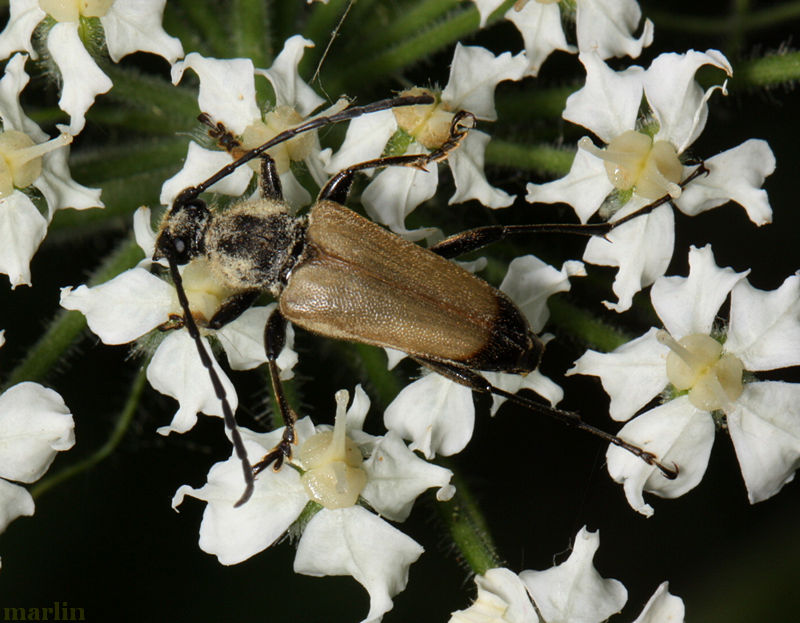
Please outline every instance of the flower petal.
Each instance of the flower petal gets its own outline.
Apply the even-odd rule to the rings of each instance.
[[[411,450],[421,451],[426,458],[431,459],[437,454],[448,456],[461,451],[471,438],[474,427],[475,412],[471,389],[431,372],[403,388],[384,412],[384,425],[404,438],[412,441]]]
[[[22,110],[19,100],[19,95],[29,82],[29,77],[24,68],[28,57],[23,54],[15,54],[7,64],[3,76],[0,80],[0,114],[2,118],[4,130],[17,130],[29,135],[35,142],[42,143],[48,140],[48,135],[33,121]]]
[[[511,205],[514,201],[515,197],[498,188],[491,186],[486,178],[484,170],[484,159],[486,146],[490,139],[489,135],[477,130],[472,130],[461,143],[459,149],[452,153],[448,161],[454,179],[456,190],[448,202],[450,204],[459,203],[473,199],[477,200],[487,207],[495,209]]]
[[[615,421],[626,421],[655,397],[666,387],[668,380],[666,373],[666,355],[670,350],[656,339],[657,328],[651,328],[647,333],[621,346],[609,353],[604,353],[588,350],[576,361],[571,369],[567,371],[567,375],[580,374],[598,376],[610,399],[609,413]]]
[[[668,592],[668,582],[663,582],[657,589],[648,601],[641,613],[633,623],[684,623],[685,609],[682,599]]]
[[[668,332],[676,339],[695,333],[710,334],[717,313],[734,286],[750,272],[737,273],[731,268],[719,268],[715,262],[713,252],[709,244],[701,248],[691,247],[689,254],[689,277],[664,277],[657,280],[651,291],[652,304]]]
[[[332,175],[354,164],[380,158],[387,143],[397,129],[396,119],[392,110],[386,110],[364,115],[350,121],[344,141],[340,148],[325,166],[325,171]],[[364,172],[369,175],[372,171],[368,170]]]
[[[296,470],[286,467],[276,472],[270,469],[264,471],[256,478],[252,497],[240,507],[234,507],[244,491],[244,481],[241,462],[234,453],[227,461],[216,463],[209,471],[206,484],[198,490],[186,485],[179,488],[173,497],[172,505],[175,510],[187,495],[207,502],[200,528],[200,548],[204,551],[217,556],[221,564],[228,565],[237,564],[264,550],[280,538],[301,513],[309,500]],[[245,445],[251,463],[260,460],[266,451],[265,447],[247,438]],[[270,434],[274,442],[269,449],[279,442],[283,428]]]
[[[568,44],[565,37],[562,25],[560,8],[558,3],[543,3],[535,2],[528,2],[519,10],[514,6],[505,14],[505,18],[512,22],[523,37],[528,65],[524,76],[536,76],[541,66],[548,56],[555,50],[559,50],[572,53],[578,51],[575,47]]]
[[[723,70],[728,76],[732,76],[732,68],[723,54],[716,50],[708,50],[704,53],[690,50],[684,54],[668,53],[659,55],[648,68],[643,79],[646,98],[660,126],[655,139],[670,141],[680,155],[697,139],[704,129],[708,112],[706,102],[714,90],[721,87],[711,87],[706,93],[695,80],[695,74],[699,68],[705,65],[713,65]]]
[[[200,359],[196,346],[188,331],[176,330],[165,338],[155,352],[147,369],[146,376],[152,387],[161,393],[175,398],[179,403],[179,408],[170,424],[157,429],[158,434],[167,435],[171,432],[184,433],[193,427],[197,420],[197,413],[218,416],[223,416],[221,403],[215,392],[207,370]],[[212,355],[212,363],[222,384],[232,411],[235,412],[238,405],[238,398],[233,385]],[[204,347],[210,354],[210,349],[207,340],[203,338]]]
[[[185,162],[181,170],[172,177],[165,181],[161,188],[160,201],[162,205],[170,205],[181,191],[202,182],[210,177],[223,167],[232,162],[230,155],[223,151],[208,150],[190,141]],[[232,173],[210,187],[209,191],[234,196],[240,196],[246,191],[254,171],[249,166],[241,166]]]
[[[593,0],[576,2],[576,36],[580,52],[594,51],[602,58],[628,56],[635,58],[639,56],[643,48],[651,45],[653,38],[653,24],[649,19],[645,20],[642,32],[638,39],[633,37],[633,33],[638,29],[641,16],[641,10],[636,0]]]
[[[335,575],[350,575],[366,588],[370,596],[370,611],[361,623],[370,623],[379,621],[382,615],[393,607],[392,597],[402,591],[407,584],[409,567],[425,551],[419,544],[378,517],[360,506],[333,510],[323,509],[314,516],[307,525],[299,543],[294,563],[295,572],[312,576]]]
[[[60,395],[54,391],[32,382],[23,382],[11,387],[0,396],[0,477],[26,483],[35,482],[47,471],[57,452],[70,449],[75,443],[73,418]]]
[[[385,225],[396,233],[404,235],[413,240],[422,238],[431,233],[429,229],[414,230],[412,237],[410,230],[405,229],[404,218],[423,202],[429,199],[435,194],[438,183],[438,166],[434,163],[430,163],[427,172],[408,167],[389,167],[377,174],[365,189],[361,198],[367,213],[371,219]],[[425,153],[425,148],[415,142],[407,149],[407,154]]]
[[[449,81],[441,94],[441,99],[452,111],[465,110],[472,112],[478,118],[490,121],[498,119],[494,104],[494,90],[500,82],[508,80],[520,81],[528,65],[524,52],[513,56],[508,51],[496,56],[485,48],[478,46],[464,46],[459,41],[456,45],[450,69]]]
[[[0,479],[0,533],[4,532],[8,525],[17,518],[21,516],[33,516],[35,508],[33,499],[30,493],[23,487]]]
[[[248,125],[261,118],[256,99],[253,62],[249,59],[239,58],[223,60],[204,57],[193,51],[185,59],[174,64],[171,71],[172,84],[178,84],[187,68],[193,69],[200,79],[198,98],[200,110],[210,115],[215,122],[221,122],[236,135],[240,135]]]
[[[621,72],[616,72],[609,68],[595,52],[580,53],[579,59],[586,69],[586,82],[583,88],[569,96],[562,118],[587,128],[606,143],[625,131],[634,129],[642,99],[644,69],[638,66],[633,66]]]
[[[599,545],[599,532],[588,532],[585,525],[576,536],[572,553],[564,563],[543,571],[524,570],[520,575],[544,620],[549,622],[566,621],[573,623],[599,623],[621,610],[627,600],[627,591],[620,581],[612,579],[604,579],[594,568],[592,562]]]
[[[20,285],[31,285],[30,261],[47,233],[47,221],[24,193],[16,190],[10,196],[0,199],[0,273],[8,275],[12,289]]]
[[[547,306],[547,298],[558,292],[566,292],[570,290],[569,276],[586,276],[582,261],[565,261],[560,271],[531,254],[513,259],[510,263],[506,274],[499,289],[507,294],[523,313],[535,333],[541,332],[549,317],[549,310]]]
[[[754,288],[745,280],[738,281],[731,293],[731,309],[725,351],[735,354],[743,362],[746,369],[751,371],[768,370],[800,365],[800,273],[787,278],[777,290],[765,291]]]
[[[112,81],[102,72],[83,45],[78,34],[78,23],[58,22],[51,29],[47,38],[47,48],[59,69],[63,83],[58,106],[70,115],[69,133],[75,135],[81,132],[85,124],[85,115],[97,96],[110,90],[113,85]]]
[[[432,487],[444,488],[449,485],[452,474],[450,470],[425,461],[408,448],[397,433],[390,431],[376,443],[368,460],[363,463],[363,468],[367,474],[367,483],[362,493],[363,498],[382,516],[394,521],[405,521],[410,513],[414,502],[421,493]]]
[[[782,487],[793,479],[795,470],[800,466],[800,385],[780,382],[756,382],[745,385],[743,393],[735,402],[735,409],[727,415],[728,429],[734,445],[748,493],[748,498],[751,504],[766,500],[779,492]]]
[[[90,329],[106,344],[122,344],[127,343],[143,335],[168,320],[175,292],[171,285],[142,268],[137,267],[122,273],[110,281],[90,288],[82,285],[75,289],[67,287],[61,289],[61,306],[67,309],[79,311],[85,315]]]
[[[75,182],[71,177],[68,165],[69,148],[65,147],[46,154],[43,158],[42,173],[33,184],[40,190],[47,202],[50,217],[56,210],[68,208],[80,210],[91,208],[103,208],[105,204],[100,200],[101,188],[89,188]]]
[[[707,467],[715,432],[713,420],[707,412],[699,410],[690,404],[686,396],[680,396],[644,413],[629,422],[618,432],[618,436],[654,454],[666,466],[676,465],[679,470],[678,476],[672,480],[667,479],[656,467],[649,465],[629,452],[613,445],[609,446],[606,455],[609,474],[617,482],[622,484],[629,503],[636,511],[648,517],[654,513],[652,507],[645,503],[642,495],[643,489],[664,498],[679,497],[699,484]]]
[[[664,205],[645,215],[640,216],[612,230],[605,238],[594,236],[588,242],[583,258],[586,262],[599,265],[619,267],[612,288],[619,299],[618,303],[603,301],[604,306],[621,313],[631,307],[634,294],[652,283],[665,273],[673,254],[674,242],[674,215],[670,205]],[[636,198],[626,203],[626,212],[634,210]],[[618,212],[619,218],[624,213]]]
[[[286,40],[283,48],[268,70],[256,69],[255,73],[266,77],[272,85],[275,93],[276,101],[276,106],[287,106],[295,109],[302,117],[306,117],[326,101],[299,77],[298,66],[303,57],[305,48],[314,47],[314,42],[299,35],[294,35]]]
[[[162,27],[162,20],[166,0],[138,0],[134,2],[113,2],[108,11],[100,20],[104,30],[109,55],[114,62],[118,62],[121,58],[133,52],[142,51],[160,55],[172,64],[185,53],[179,38],[169,36]]]
[[[531,203],[566,203],[572,206],[582,223],[586,223],[590,217],[594,214],[614,188],[608,178],[603,161],[584,150],[579,148],[576,153],[569,172],[565,177],[543,184],[528,183],[526,188],[527,194],[525,200]]]
[[[475,602],[467,609],[452,613],[449,623],[539,623],[538,618],[529,597],[525,586],[519,576],[506,568],[494,568],[489,570],[483,575],[476,575],[477,595]]]
[[[772,151],[765,140],[751,139],[738,146],[714,156],[704,163],[709,172],[708,176],[702,176],[690,183],[674,203],[685,214],[692,216],[732,201],[744,207],[750,220],[759,226],[772,222],[772,212],[766,191],[761,188],[766,177],[774,173],[776,161]]]
[[[0,59],[8,58],[13,52],[25,50],[34,60],[38,57],[31,42],[32,34],[37,25],[46,17],[46,13],[40,8],[38,0],[16,0],[9,5],[9,20],[2,32],[0,32]]]

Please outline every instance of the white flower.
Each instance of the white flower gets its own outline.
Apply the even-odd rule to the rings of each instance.
[[[673,205],[686,214],[694,215],[732,200],[742,205],[753,222],[760,226],[771,221],[771,210],[766,193],[760,187],[775,168],[775,159],[766,141],[751,139],[704,162],[710,173],[693,181],[682,192],[679,185],[695,168],[681,163],[679,158],[703,131],[708,113],[706,102],[713,92],[724,87],[712,87],[704,92],[694,80],[694,74],[703,64],[718,67],[731,76],[732,70],[726,58],[715,49],[703,53],[689,50],[686,54],[663,54],[656,58],[647,70],[636,66],[614,73],[595,53],[582,53],[580,58],[587,71],[586,86],[568,98],[563,117],[592,131],[607,145],[604,150],[598,149],[587,136],[582,139],[570,172],[562,179],[541,185],[529,184],[527,198],[530,202],[566,202],[572,205],[582,222],[586,222],[614,191],[616,203],[624,203],[610,220],[618,220],[657,199],[670,194]],[[673,252],[674,240],[674,216],[669,205],[662,205],[651,212],[615,228],[606,238],[592,237],[582,258],[589,263],[620,267],[612,288],[619,299],[618,303],[604,302],[608,307],[620,312],[629,309],[634,294],[665,273]],[[653,119],[639,119],[639,112],[644,96]]]
[[[508,52],[496,56],[484,48],[476,46],[464,46],[458,43],[455,50],[448,82],[435,104],[402,107],[365,116],[350,122],[345,140],[340,149],[326,165],[326,171],[331,174],[357,163],[375,159],[382,155],[389,139],[396,135],[402,135],[408,143],[405,154],[427,153],[441,146],[448,137],[453,114],[461,110],[471,112],[479,119],[493,121],[497,117],[494,107],[494,90],[500,81],[521,79],[526,63],[523,53],[513,56]],[[434,195],[438,182],[437,164],[431,163],[425,171],[404,167],[389,167],[375,176],[362,195],[362,200],[369,217],[412,239],[419,239],[428,235],[431,230],[426,229],[410,232],[404,226],[405,218],[421,203]],[[484,154],[489,135],[472,129],[458,148],[450,154],[448,160],[457,190],[449,200],[450,204],[476,199],[490,208],[506,207],[513,202],[514,197],[490,185],[483,172]],[[429,91],[415,87],[404,94],[421,94]]]
[[[530,600],[525,586],[517,574],[505,568],[492,568],[482,575],[476,575],[477,596],[475,602],[467,609],[452,613],[449,623],[538,623],[539,619]]]
[[[187,68],[193,69],[200,79],[199,108],[240,138],[244,149],[250,149],[267,141],[282,131],[301,123],[325,102],[299,77],[298,66],[306,47],[313,47],[313,42],[296,35],[286,40],[284,47],[270,69],[256,69],[251,60],[242,58],[223,60],[203,57],[193,52],[172,67],[172,81],[177,85]],[[326,179],[319,156],[320,148],[316,132],[308,132],[267,151],[275,160],[286,200],[293,207],[307,205],[312,198],[294,176],[290,168],[290,162],[303,160],[316,182],[321,185]],[[163,185],[160,201],[169,206],[180,191],[202,181],[233,160],[228,153],[205,149],[192,142],[183,169]],[[245,192],[253,173],[261,163],[257,158],[250,167],[241,167],[211,189],[216,192],[237,196]],[[274,107],[263,115],[256,98],[255,76],[265,77],[271,84],[275,94]]]
[[[700,249],[692,248],[689,255],[689,277],[662,277],[655,282],[650,298],[667,331],[653,330],[608,354],[587,351],[569,372],[598,376],[610,398],[611,416],[618,420],[628,420],[668,386],[677,397],[639,415],[620,430],[619,436],[656,454],[665,465],[676,464],[681,471],[675,480],[666,480],[657,469],[614,447],[607,452],[609,474],[623,485],[628,502],[639,512],[650,517],[654,511],[642,498],[643,490],[668,498],[680,496],[698,484],[704,475],[714,438],[715,425],[711,413],[723,414],[738,458],[751,504],[769,498],[791,480],[800,462],[800,385],[776,381],[743,381],[742,371],[756,372],[800,365],[800,274],[789,277],[777,291],[759,291],[748,284],[744,274],[716,267],[710,246]],[[719,309],[730,293],[730,320],[721,337],[715,335],[714,322]]]
[[[29,492],[17,483],[29,484],[38,480],[47,471],[58,452],[70,449],[74,444],[74,423],[71,413],[58,393],[33,382],[22,382],[11,387],[0,395],[0,533],[4,531],[10,522],[21,516],[31,516],[34,512],[34,502]]]
[[[475,411],[471,389],[437,374],[427,374],[402,389],[383,414],[386,428],[395,431],[404,438],[412,441],[411,449],[421,451],[429,460],[437,454],[448,456],[461,451],[471,439],[474,426]],[[529,254],[513,260],[500,287],[522,311],[534,332],[539,333],[548,319],[547,298],[557,292],[569,290],[569,277],[584,275],[582,262],[568,261],[558,270]],[[544,397],[554,406],[564,397],[561,388],[536,369],[525,375],[496,372],[480,373],[494,385],[512,393],[525,389],[529,389]],[[492,416],[506,399],[493,395]]]
[[[46,233],[48,224],[56,210],[67,208],[81,209],[104,206],[100,200],[100,190],[87,188],[72,181],[67,164],[68,146],[73,138],[65,133],[49,141],[45,132],[23,112],[19,102],[19,95],[28,83],[29,77],[23,69],[27,56],[18,53],[8,63],[0,84],[0,117],[4,126],[0,135],[0,272],[7,274],[13,288],[21,284],[30,285],[31,279],[29,264]],[[37,189],[46,203],[44,215],[25,191],[30,185]]]
[[[505,568],[495,568],[475,577],[479,595],[468,609],[452,613],[450,623],[539,623],[536,610],[547,623],[599,623],[622,609],[627,599],[627,590],[618,580],[602,578],[593,567],[593,558],[599,546],[599,534],[588,532],[584,526],[577,534],[572,554],[566,562],[544,571],[524,571],[518,575]],[[683,623],[684,609],[682,600],[668,592],[668,583],[664,582],[659,586],[634,623]]]
[[[173,507],[180,505],[187,494],[207,502],[200,530],[200,548],[215,555],[223,565],[237,564],[270,546],[282,536],[306,509],[318,509],[303,528],[294,563],[294,571],[308,575],[352,575],[370,594],[370,610],[363,623],[377,621],[392,607],[392,597],[406,587],[409,566],[422,554],[422,547],[378,516],[356,503],[360,496],[381,516],[394,521],[405,521],[417,496],[429,487],[439,487],[438,499],[448,499],[453,493],[450,471],[428,463],[415,455],[391,432],[384,437],[372,437],[361,430],[370,402],[359,385],[350,408],[346,413],[347,391],[336,392],[337,414],[334,428],[323,426],[315,428],[308,417],[296,422],[298,445],[293,461],[277,472],[266,470],[257,476],[252,498],[239,508],[233,507],[242,490],[241,464],[236,456],[211,468],[206,485],[199,489],[182,486],[173,497]],[[250,460],[255,463],[281,440],[283,429],[260,435],[242,428],[243,436]]]
[[[105,344],[125,344],[146,335],[172,319],[183,315],[173,285],[141,266],[137,266],[98,286],[64,287],[61,294],[61,305],[67,309],[80,311],[86,316],[89,327]],[[186,330],[172,330],[159,344],[147,369],[147,378],[155,389],[178,400],[180,405],[170,425],[159,428],[158,433],[185,432],[195,425],[198,412],[221,416],[222,408],[211,383],[208,372],[201,362],[194,342]],[[231,368],[240,370],[253,368],[266,361],[263,339],[263,330],[269,315],[276,304],[249,308],[238,318],[217,331],[203,330],[203,324],[208,321],[231,292],[221,289],[213,280],[204,262],[195,260],[182,269],[183,284],[208,351],[207,335],[213,334],[223,346]],[[293,335],[289,329],[287,344],[277,360],[285,378],[291,378],[290,370],[298,358],[292,350]],[[214,366],[224,385],[231,407],[235,411],[237,404],[236,390],[214,359]],[[149,209],[140,207],[135,216],[136,230],[149,230]]]
[[[105,34],[105,40],[109,55],[114,62],[135,51],[143,51],[157,54],[172,62],[184,54],[179,40],[166,34],[161,25],[165,0],[10,0],[10,20],[0,35],[0,59],[7,58],[15,51],[26,51],[34,59],[38,58],[31,39],[35,28],[47,17],[55,21],[47,34],[46,43],[49,53],[61,73],[62,87],[59,107],[71,116],[68,133],[76,135],[84,128],[85,115],[97,95],[107,92],[112,86],[112,82],[100,69],[85,48],[81,38],[81,26],[87,27],[93,18],[98,18]]]
[[[599,623],[621,610],[627,600],[627,591],[620,581],[602,578],[593,566],[592,562],[599,545],[599,532],[589,532],[584,526],[576,536],[572,553],[564,563],[543,571],[524,570],[520,576],[544,620],[550,623]]]
[[[648,18],[644,22],[641,35],[636,39],[633,34],[638,28],[641,20],[641,11],[636,0],[575,0],[575,18],[577,47],[568,44],[562,25],[562,3],[531,0],[523,2],[517,2],[504,16],[516,26],[523,38],[529,65],[525,75],[536,76],[544,60],[555,50],[570,52],[593,52],[603,59],[622,56],[638,57],[644,47],[649,46],[653,40],[653,24]],[[475,0],[481,12],[482,26],[488,16],[501,3]]]
[[[680,598],[668,592],[668,582],[663,582],[657,589],[648,601],[639,617],[632,623],[684,623],[684,618],[685,610],[683,602]]]

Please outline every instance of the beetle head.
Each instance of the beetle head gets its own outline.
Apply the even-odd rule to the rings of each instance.
[[[195,199],[190,202],[184,203],[176,202],[163,219],[156,242],[153,260],[164,258],[174,260],[177,264],[182,265],[205,253],[205,247],[204,240],[206,231],[212,217],[211,213],[203,200]]]

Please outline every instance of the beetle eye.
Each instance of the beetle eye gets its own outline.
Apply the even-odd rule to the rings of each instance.
[[[180,238],[173,238],[173,244],[174,248],[178,255],[183,255],[186,249],[186,245],[184,241]]]

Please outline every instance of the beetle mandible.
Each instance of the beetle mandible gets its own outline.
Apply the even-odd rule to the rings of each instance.
[[[355,172],[389,165],[424,168],[427,164],[445,159],[474,125],[474,116],[462,110],[453,117],[447,141],[430,154],[384,157],[350,166],[329,179],[306,216],[292,217],[282,195],[280,180],[268,149],[304,132],[380,110],[434,102],[430,95],[404,96],[348,108],[335,114],[318,117],[283,132],[248,152],[228,130],[204,114],[199,119],[211,127],[210,134],[237,159],[200,184],[182,191],[164,217],[156,243],[154,259],[167,259],[183,312],[183,322],[195,342],[223,408],[225,422],[244,471],[246,489],[236,506],[245,503],[252,493],[255,475],[270,465],[277,470],[292,454],[297,416],[285,397],[276,360],[284,345],[287,322],[323,336],[391,348],[405,352],[418,363],[479,393],[496,394],[536,412],[554,417],[623,448],[656,467],[668,478],[677,477],[678,467],[665,467],[654,454],[584,422],[577,413],[554,408],[494,386],[478,370],[527,373],[538,367],[544,343],[533,333],[522,313],[504,293],[448,260],[515,234],[550,231],[602,236],[615,227],[670,200],[667,196],[618,221],[593,225],[498,225],[481,227],[451,236],[427,249],[408,241],[344,207]],[[209,321],[208,328],[217,329],[241,315],[265,290],[279,301],[265,327],[264,340],[271,382],[285,425],[282,441],[260,461],[251,467],[232,411],[191,312],[178,267],[200,257],[208,260],[214,276],[232,292]],[[221,212],[212,212],[198,195],[256,156],[262,159],[258,198],[244,200]],[[705,172],[701,164],[680,186]]]

